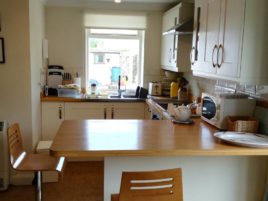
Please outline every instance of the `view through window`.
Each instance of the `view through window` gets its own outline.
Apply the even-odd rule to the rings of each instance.
[[[143,31],[135,30],[104,29],[88,29],[87,32],[87,87],[94,83],[96,84],[99,91],[118,91],[119,75],[120,77],[120,82],[121,90],[130,89],[135,89],[142,81],[142,70],[143,72],[141,61],[142,51]]]

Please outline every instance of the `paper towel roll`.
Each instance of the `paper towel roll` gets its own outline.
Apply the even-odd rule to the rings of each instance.
[[[81,77],[75,77],[74,80],[74,84],[75,84],[81,87]]]

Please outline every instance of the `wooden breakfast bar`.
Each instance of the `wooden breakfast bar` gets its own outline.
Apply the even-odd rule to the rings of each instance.
[[[223,143],[215,139],[213,135],[215,129],[199,119],[195,119],[193,125],[182,125],[174,124],[169,120],[156,121],[152,120],[71,120],[63,122],[54,139],[50,151],[51,155],[57,156],[76,157],[104,157],[104,201],[110,200],[110,194],[118,192],[120,183],[121,174],[123,170],[131,170],[135,171],[164,169],[178,167],[182,167],[183,179],[183,183],[184,201],[198,201],[202,200],[211,201],[263,201],[263,197],[266,185],[266,180],[268,165],[268,149],[250,148],[235,146]]]

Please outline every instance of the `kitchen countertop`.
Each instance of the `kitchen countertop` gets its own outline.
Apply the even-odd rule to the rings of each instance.
[[[67,97],[49,96],[42,96],[41,94],[41,101],[44,102],[145,102],[146,99],[140,98],[111,98],[107,97],[93,98],[86,98],[85,95],[82,95],[74,97]]]
[[[167,103],[171,103],[180,104],[178,105],[183,104],[188,104],[192,101],[183,101],[176,99],[178,98],[173,98],[162,96],[149,96],[147,97],[155,102],[163,104]]]
[[[65,120],[58,131],[49,152],[55,156],[80,157],[95,157],[118,156],[255,156],[268,155],[268,149],[249,148],[230,145],[215,139],[213,135],[216,129],[208,124],[199,119],[194,119],[194,124],[190,125],[174,124],[169,120],[156,121],[154,120]]]

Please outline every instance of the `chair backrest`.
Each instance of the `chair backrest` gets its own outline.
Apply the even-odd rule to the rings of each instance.
[[[20,130],[19,125],[20,124],[16,123],[12,125],[8,128],[8,143],[10,158],[10,160],[12,167],[16,169],[16,163],[17,159],[25,154],[25,152],[23,148],[22,139]]]
[[[123,172],[122,174],[119,201],[183,201],[182,184],[182,175],[180,167],[175,169],[163,170],[158,171],[146,172]]]

